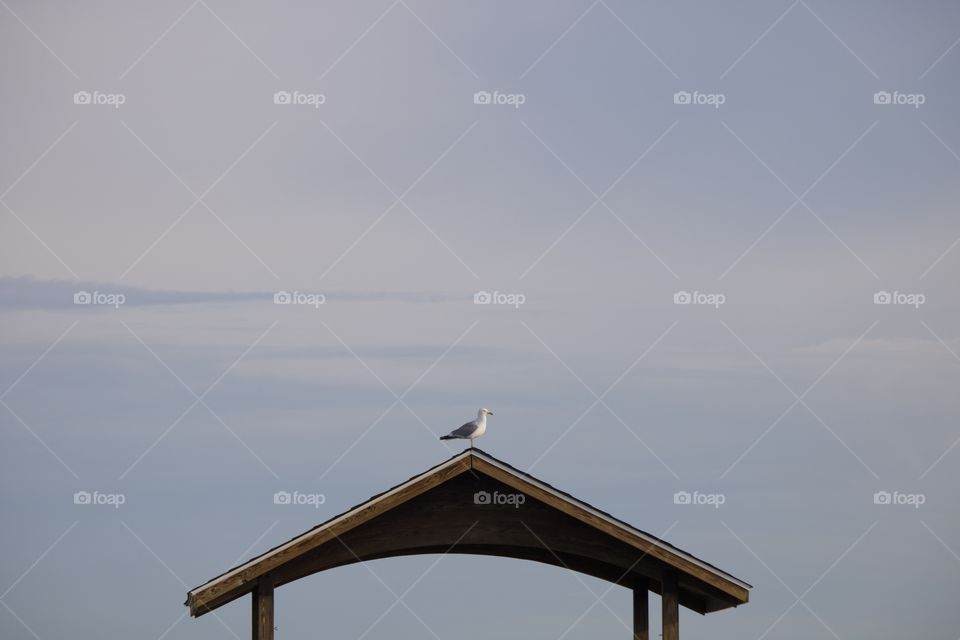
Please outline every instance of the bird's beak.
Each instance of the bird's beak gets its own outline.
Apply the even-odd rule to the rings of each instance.
[[[488,410],[487,413],[489,415],[494,415],[494,413],[493,412]]]

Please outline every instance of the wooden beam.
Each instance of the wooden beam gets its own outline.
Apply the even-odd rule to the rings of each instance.
[[[662,606],[662,640],[679,640],[679,605],[677,572],[672,569],[664,569],[662,576],[661,598]]]
[[[252,604],[252,640],[274,640],[274,586],[271,576],[267,575],[259,577],[256,588],[251,592]]]
[[[633,587],[633,640],[649,640],[649,606],[648,589],[649,586],[647,578],[637,578]]]
[[[665,544],[537,482],[475,454],[455,458],[396,487],[294,539],[205,583],[188,594],[187,603],[194,617],[202,615],[255,590],[260,576],[271,574],[274,587],[324,569],[366,559],[446,550],[457,540],[457,548],[449,551],[529,558],[561,566],[576,560],[575,570],[619,582],[630,588],[633,575],[649,577],[648,591],[660,592],[663,565],[676,571],[683,587],[675,594],[680,605],[705,613],[748,602],[748,590],[735,581]],[[526,499],[521,508],[498,509],[496,504],[478,507],[474,500],[477,490],[521,493]],[[638,551],[642,552],[641,560],[634,562]]]
[[[309,531],[277,548],[226,573],[189,592],[187,602],[192,614],[198,617],[250,592],[259,577],[362,524],[385,512],[468,470],[471,462],[466,458],[462,458],[447,466],[428,474],[422,474],[417,480],[403,484],[315,529]]]
[[[654,543],[632,533],[622,526],[611,522],[583,508],[569,500],[554,494],[519,476],[478,457],[473,462],[473,469],[498,480],[525,494],[554,507],[563,512],[640,550],[646,555],[661,561],[725,593],[741,603],[747,602],[748,590],[736,584],[732,581],[691,561],[660,544]]]

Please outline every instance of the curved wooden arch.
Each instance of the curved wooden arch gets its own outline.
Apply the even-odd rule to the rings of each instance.
[[[749,585],[654,537],[633,528],[473,448],[290,541],[190,591],[187,601],[193,615],[202,615],[247,593],[254,594],[254,628],[272,635],[273,589],[322,571],[363,561],[422,554],[474,554],[529,560],[569,569],[633,589],[636,621],[645,627],[647,590],[661,593],[667,627],[675,622],[679,605],[703,614],[747,602]],[[665,627],[664,639],[675,638]]]

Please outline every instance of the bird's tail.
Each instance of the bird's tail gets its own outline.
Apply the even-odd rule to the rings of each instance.
[[[454,439],[454,437],[450,435],[445,435],[438,438],[441,440],[445,440]]]

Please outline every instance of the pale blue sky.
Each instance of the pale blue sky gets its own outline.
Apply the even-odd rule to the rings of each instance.
[[[132,3],[7,2],[0,5],[0,130],[0,324],[0,635],[4,638],[229,638],[250,633],[246,600],[198,620],[181,619],[187,589],[459,451],[435,439],[487,406],[496,413],[480,446],[501,458],[754,584],[747,607],[708,616],[682,614],[683,635],[723,638],[955,638],[960,616],[953,601],[960,586],[959,306],[960,8],[949,2],[576,2]],[[338,569],[278,590],[278,637],[449,638],[523,637],[547,640],[628,636],[629,594],[600,582],[531,563],[485,558],[445,557],[404,599],[376,624],[399,595],[435,561],[423,556]],[[274,505],[271,496],[281,490],[324,494],[320,508]],[[675,505],[674,492],[723,493],[723,507]],[[73,504],[77,490],[124,495],[122,507]],[[474,305],[477,291],[523,294],[523,306]],[[320,108],[273,103],[277,91],[324,95]],[[673,304],[679,291],[724,295],[721,307]],[[80,291],[124,295],[121,307],[73,304]],[[324,305],[275,305],[277,291],[325,295]],[[922,306],[873,304],[881,291],[924,295]],[[873,504],[877,491],[924,496],[922,506]],[[522,106],[473,103],[478,90],[523,96]],[[674,103],[681,91],[722,97],[722,106]],[[80,92],[123,96],[123,105],[73,103]],[[923,105],[874,104],[883,91]]]

